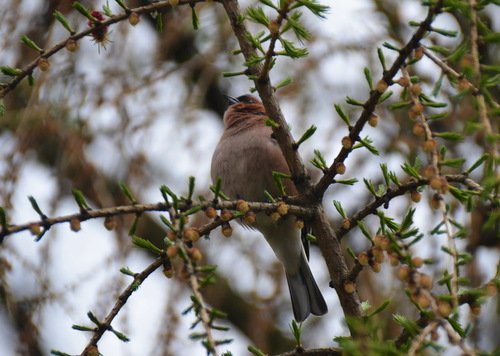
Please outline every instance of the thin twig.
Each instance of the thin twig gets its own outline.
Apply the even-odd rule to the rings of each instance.
[[[421,24],[411,38],[403,48],[399,50],[399,55],[388,70],[384,71],[381,81],[385,82],[388,85],[392,85],[394,77],[403,65],[413,50],[420,45],[420,41],[429,30],[436,15],[442,11],[443,0],[439,0],[434,6],[430,8],[425,20]],[[359,140],[359,136],[364,126],[374,111],[383,92],[376,90],[372,90],[368,99],[363,105],[363,111],[353,127],[350,128],[349,135],[352,145]],[[332,184],[337,173],[336,169],[337,165],[343,163],[352,151],[352,147],[347,149],[343,147],[338,154],[331,165],[319,181],[314,187],[314,194],[318,197],[322,197],[327,188]]]
[[[445,203],[441,196],[441,191],[437,194],[439,198],[439,207],[445,227],[448,248],[450,252],[452,267],[450,273],[451,292],[453,303],[453,308],[457,307],[458,303],[458,254],[455,242],[455,235],[448,216],[448,211]],[[412,85],[409,73],[406,68],[401,68],[403,75],[407,80],[410,86],[409,94],[414,107],[420,106],[422,111],[417,111],[416,119],[424,129],[424,137],[426,142],[433,140],[433,134],[423,110],[423,106],[418,97],[411,88]],[[428,151],[429,161],[435,175],[435,176],[430,179],[440,179],[441,173],[439,162],[439,148],[437,144],[434,144]]]
[[[432,321],[415,337],[412,343],[408,352],[408,355],[411,356],[415,355],[418,350],[421,346],[427,336],[428,335],[436,329],[439,325],[440,324],[436,321]]]
[[[136,204],[119,206],[92,210],[87,210],[83,212],[60,216],[49,218],[18,225],[9,225],[7,230],[0,230],[0,243],[5,236],[24,231],[31,230],[35,227],[42,227],[45,231],[58,224],[70,222],[73,220],[84,221],[97,218],[131,214],[139,214],[152,211],[168,211],[173,207],[169,204],[162,202],[163,203],[141,204]],[[215,204],[212,202],[186,203],[180,202],[178,208],[180,212],[199,206],[203,210],[209,207],[213,207],[216,209],[225,209],[236,210],[238,201],[220,201]],[[256,211],[273,212],[279,207],[280,203],[248,202],[250,209]],[[308,218],[312,216],[311,209],[306,208],[294,205],[289,205],[289,213],[293,215]]]
[[[67,41],[78,41],[94,32],[97,27],[102,28],[128,19],[131,12],[138,14],[146,14],[166,8],[172,7],[169,1],[159,1],[152,4],[129,9],[128,11],[118,15],[113,16],[104,21],[100,22],[98,26],[89,28],[80,32],[72,34],[64,40],[59,42],[49,49],[41,52],[36,58],[23,68],[22,68],[20,73],[13,78],[9,83],[2,83],[0,89],[0,99],[4,98],[6,94],[13,90],[25,78],[32,74],[39,62],[40,58],[49,58],[66,47]],[[205,2],[205,0],[179,0],[178,6],[183,5],[193,5],[200,2]]]
[[[199,308],[197,312],[201,321],[206,337],[207,344],[206,345],[207,350],[207,354],[211,354],[217,356],[216,343],[212,333],[212,328],[209,313],[209,309],[206,305],[203,296],[200,291],[200,287],[197,276],[196,277],[195,269],[191,260],[188,257],[186,263],[187,267],[189,276],[189,283],[195,299],[195,303],[197,303]]]
[[[468,356],[475,356],[476,352],[468,347],[466,345],[464,340],[453,328],[447,321],[443,326],[447,333],[450,340],[451,341],[459,346],[462,350],[463,351],[463,355]]]
[[[350,223],[348,228],[342,226],[335,231],[336,236],[340,239],[344,237],[346,234],[357,226],[357,222],[372,214],[376,214],[378,208],[385,205],[396,197],[401,196],[407,193],[415,190],[419,187],[429,184],[429,180],[424,178],[417,180],[413,180],[407,183],[400,185],[393,189],[389,188],[385,194],[377,198],[372,202],[367,205],[360,210],[348,218]],[[450,183],[459,183],[463,184],[468,188],[479,193],[483,191],[483,188],[477,183],[466,175],[464,174],[457,174],[455,175],[445,175],[444,178]]]
[[[459,73],[442,60],[435,55],[427,47],[422,47],[424,55],[425,55],[432,61],[442,69],[443,73],[450,75],[458,80],[465,80],[468,86],[471,90],[474,95],[476,95],[479,93],[479,89],[475,86],[468,80],[466,78],[463,74]]]
[[[127,302],[132,293],[137,290],[138,286],[144,282],[146,278],[163,264],[163,257],[159,257],[141,272],[134,275],[134,280],[129,285],[118,297],[112,309],[95,331],[92,337],[82,353],[81,356],[87,355],[88,351],[96,347],[98,342],[107,330],[109,330],[114,319]]]
[[[470,26],[470,37],[471,49],[470,47],[475,80],[480,83],[481,75],[478,47],[478,35],[477,4],[476,0],[469,0],[471,21]],[[489,136],[493,134],[493,131],[491,123],[488,117],[488,113],[484,96],[480,91],[476,96],[480,120],[483,126],[484,132]],[[496,141],[490,145],[489,152],[493,155],[494,161],[497,156],[497,150]]]

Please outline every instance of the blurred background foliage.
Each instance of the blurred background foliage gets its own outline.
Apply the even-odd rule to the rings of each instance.
[[[81,190],[94,208],[128,204],[117,182],[126,182],[139,202],[160,202],[159,185],[166,184],[178,192],[186,192],[189,174],[197,178],[197,194],[208,194],[210,158],[222,129],[221,118],[226,105],[223,93],[237,96],[247,92],[253,84],[244,77],[223,78],[221,72],[242,70],[242,56],[231,54],[238,46],[224,13],[218,4],[209,2],[196,5],[201,27],[193,31],[190,6],[161,10],[165,29],[156,32],[154,19],[145,15],[134,28],[126,20],[111,27],[106,45],[97,45],[89,37],[81,40],[75,53],[62,51],[50,59],[50,70],[36,73],[33,87],[25,81],[3,99],[7,112],[0,120],[0,205],[9,212],[10,222],[19,223],[38,219],[25,197],[33,194],[48,216],[78,211],[70,195],[73,188]],[[132,247],[127,232],[133,218],[125,216],[116,220],[116,228],[108,233],[100,222],[84,223],[78,235],[65,226],[52,229],[39,243],[31,242],[29,234],[10,236],[0,248],[0,339],[6,354],[46,355],[53,348],[72,353],[81,352],[87,336],[70,329],[72,324],[82,322],[88,309],[104,315],[127,280],[117,272],[122,265],[145,266],[151,257]],[[339,0],[324,2],[332,8],[322,22],[305,13],[302,19],[312,36],[305,44],[310,53],[304,60],[280,59],[271,74],[274,82],[290,76],[294,82],[277,93],[281,106],[296,138],[313,123],[319,131],[300,148],[306,162],[312,158],[314,149],[320,150],[329,162],[334,158],[347,131],[332,107],[344,101],[346,95],[365,101],[369,92],[362,69],[369,66],[375,79],[382,75],[376,50],[385,40],[397,45],[405,43],[413,31],[407,21],[423,19],[427,10],[416,0],[367,0],[352,2]],[[200,244],[207,263],[219,264],[217,284],[206,289],[205,297],[210,304],[228,313],[229,335],[237,340],[227,348],[239,355],[251,343],[271,354],[291,349],[295,343],[287,325],[292,316],[282,271],[265,243],[257,234],[238,228],[231,239],[223,239],[217,231]],[[143,287],[133,298],[144,300],[125,309],[118,322],[132,339],[130,345],[122,345],[108,336],[100,350],[106,355],[117,354],[179,355],[190,349],[201,355],[202,349],[187,340],[189,317],[179,314],[186,307],[187,287],[180,276],[168,281],[159,277],[150,288]],[[21,68],[36,57],[34,50],[20,44],[21,35],[27,35],[44,49],[68,36],[52,14],[58,9],[79,30],[86,28],[86,20],[72,9],[70,1],[1,0],[0,29],[0,64]],[[391,110],[385,105],[378,107],[379,126],[365,128],[381,154],[377,158],[359,149],[348,158],[346,178],[371,179],[376,185],[383,183],[378,164],[383,162],[402,177],[401,163],[423,156],[406,110]],[[409,69],[419,77],[426,93],[437,86],[436,99],[448,103],[448,116],[431,124],[434,131],[457,131],[466,135],[465,141],[448,143],[448,156],[466,158],[466,168],[485,152],[485,133],[472,124],[478,120],[473,95],[460,95],[431,61],[425,59]],[[472,252],[473,259],[463,272],[475,287],[494,277],[499,254],[498,220],[486,231],[483,227],[495,208],[481,203],[471,214],[450,198],[451,214],[467,228],[466,238],[458,242],[460,249]],[[418,312],[405,296],[393,268],[385,264],[381,272],[363,271],[357,283],[361,298],[376,306],[392,297],[390,307],[380,315],[377,327],[382,339],[396,338],[402,330],[391,318],[395,312],[416,320]],[[309,318],[304,328],[304,346],[331,345],[333,337],[347,334],[337,298],[328,286],[328,276],[318,251],[313,249],[311,266],[329,302],[329,314],[323,318]],[[480,316],[464,313],[477,326],[470,340],[475,346],[491,351],[498,347],[498,297],[486,304]],[[439,260],[441,241],[427,234],[440,219],[427,204],[433,192],[424,190],[422,202],[417,205],[415,223],[426,236],[415,248],[416,255]],[[336,185],[326,196],[325,203],[335,229],[342,220],[333,207],[331,199],[340,200],[350,216],[373,199],[361,182],[352,187]],[[453,50],[468,41],[469,23],[459,11],[439,16],[434,25],[459,32],[457,37],[446,37],[433,33],[424,41]],[[165,231],[155,214],[142,215],[137,233],[162,247]],[[481,41],[479,48],[482,65],[497,66],[500,55],[498,42]],[[500,14],[498,6],[492,5],[480,13],[481,22],[498,33]],[[391,202],[385,213],[400,219],[412,204],[405,195]],[[357,253],[368,247],[368,241],[355,229],[342,242]],[[447,62],[460,73],[471,67],[468,51]],[[438,262],[425,268],[436,277],[444,266]],[[101,9],[102,1],[83,1],[88,8]],[[369,216],[364,222],[375,230],[378,219]],[[148,1],[129,0],[128,7],[144,6]],[[139,322],[151,325],[139,333],[135,330]],[[197,226],[205,221],[199,216],[189,223]],[[396,54],[386,51],[388,64]],[[498,133],[498,116],[491,121]],[[359,110],[351,107],[348,112],[355,117]],[[498,86],[491,90],[498,102]],[[473,176],[481,182],[481,168]],[[251,5],[252,1],[242,1],[240,7]],[[118,10],[116,3],[110,1],[111,8]],[[320,176],[312,167],[313,178]]]

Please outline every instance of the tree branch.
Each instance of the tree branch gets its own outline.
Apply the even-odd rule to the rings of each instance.
[[[94,350],[97,346],[98,341],[100,340],[105,332],[111,328],[111,323],[126,303],[132,294],[146,279],[146,278],[163,264],[164,257],[159,257],[141,272],[134,275],[134,280],[129,285],[118,297],[113,307],[104,320],[94,332],[92,337],[82,353],[81,356],[87,356],[91,350]]]
[[[341,246],[332,229],[321,205],[321,198],[312,196],[311,183],[302,160],[294,146],[294,142],[283,114],[274,95],[274,91],[268,75],[261,77],[262,71],[262,66],[257,64],[249,67],[249,74],[258,78],[254,83],[266,110],[266,113],[279,125],[272,129],[290,169],[293,180],[299,192],[309,206],[314,206],[315,214],[311,226],[316,237],[328,268],[332,286],[336,289],[343,309],[346,314],[353,316],[360,316],[361,312],[357,293],[345,293],[343,286],[349,272],[343,255]],[[240,19],[241,14],[236,0],[221,0],[223,5],[230,20],[234,32],[237,38],[244,56],[247,60],[255,55],[255,50],[248,40],[248,32],[244,24]]]
[[[318,197],[322,197],[327,188],[334,182],[334,179],[337,174],[336,170],[336,166],[344,162],[352,151],[352,145],[359,140],[359,136],[364,126],[374,111],[377,104],[384,91],[378,90],[372,90],[368,99],[363,105],[363,111],[353,127],[350,128],[349,137],[352,143],[351,148],[342,148],[332,164],[319,181],[314,187],[314,195]],[[436,15],[440,13],[443,4],[443,0],[439,0],[434,6],[430,8],[425,20],[421,24],[408,42],[403,48],[399,50],[399,54],[389,70],[384,72],[381,81],[390,86],[393,82],[393,78],[404,64],[407,59],[415,48],[419,47],[420,41],[425,35],[431,27],[431,25]]]
[[[67,215],[49,218],[18,225],[9,225],[7,229],[0,229],[0,243],[2,243],[4,238],[9,235],[29,230],[33,232],[40,228],[44,229],[42,233],[46,232],[53,226],[58,224],[71,222],[76,220],[80,222],[96,218],[109,217],[131,214],[139,215],[146,212],[153,211],[168,211],[172,209],[172,205],[167,203],[153,203],[151,204],[136,204],[119,206],[92,210],[87,210],[83,212]],[[192,203],[182,202],[178,203],[178,208],[181,213],[196,207],[200,207],[200,211],[208,208],[236,210],[239,201],[220,201],[216,203],[210,202],[204,202]],[[274,212],[283,203],[273,203],[249,202],[248,205],[251,210],[267,212]],[[294,205],[289,205],[289,214],[302,217],[306,219],[312,217],[312,213],[311,209],[306,208]],[[210,230],[220,225],[215,223]]]
[[[128,19],[129,15],[133,12],[139,15],[149,13],[171,7],[170,1],[160,1],[147,5],[129,9],[125,13],[113,16],[107,20],[100,22],[98,26],[89,28],[80,32],[72,34],[64,40],[56,44],[48,50],[44,50],[31,62],[23,68],[22,68],[20,73],[7,83],[0,83],[0,99],[4,98],[8,93],[17,87],[17,86],[22,80],[31,75],[37,66],[41,58],[47,59],[63,49],[64,49],[68,41],[78,41],[94,32],[96,28],[102,28]],[[193,5],[200,2],[205,2],[205,0],[179,0],[178,6],[181,5]]]

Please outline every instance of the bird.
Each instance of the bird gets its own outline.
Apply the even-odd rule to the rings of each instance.
[[[273,137],[272,128],[266,125],[267,114],[262,102],[254,96],[247,94],[238,97],[226,96],[228,106],[223,116],[224,130],[213,154],[211,165],[211,176],[213,183],[220,179],[222,192],[230,198],[256,202],[264,202],[268,201],[265,191],[269,192],[273,197],[280,195],[273,176],[272,171],[291,174],[279,145]],[[256,216],[256,222],[250,226],[262,234],[274,252],[277,258],[283,265],[290,294],[294,318],[298,322],[302,322],[311,314],[320,316],[327,313],[328,309],[322,294],[311,272],[305,250],[300,230],[296,228],[295,219],[291,216],[285,216],[276,221],[264,212],[258,212]],[[283,184],[288,195],[297,195],[297,189],[291,180],[284,179]]]

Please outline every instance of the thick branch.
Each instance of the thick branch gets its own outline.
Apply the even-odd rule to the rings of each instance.
[[[253,81],[266,110],[267,115],[278,124],[277,128],[273,129],[275,137],[278,142],[290,169],[291,174],[295,184],[300,193],[304,193],[311,186],[308,175],[302,160],[294,148],[294,142],[283,114],[274,95],[274,90],[271,84],[268,73],[261,64],[256,64],[248,68],[249,74],[260,79]],[[255,54],[255,49],[247,38],[249,34],[244,24],[240,19],[242,16],[238,6],[238,2],[234,0],[222,0],[221,2],[230,20],[233,30],[238,41],[243,54],[246,60],[252,58]]]
[[[285,119],[277,102],[268,74],[263,73],[261,64],[249,67],[249,73],[260,79],[253,81],[265,107],[267,114],[279,125],[274,130],[274,134],[285,157],[297,189],[310,205],[315,207],[315,216],[311,224],[329,271],[332,285],[336,290],[345,313],[352,316],[360,316],[361,312],[358,297],[356,293],[349,294],[344,291],[343,284],[349,273],[339,241],[337,240],[321,205],[321,199],[312,195],[312,186],[301,158],[294,147],[294,142]],[[247,60],[255,54],[255,50],[248,40],[247,31],[244,24],[240,21],[241,15],[238,6],[238,2],[233,0],[221,0],[227,13],[243,54]]]

